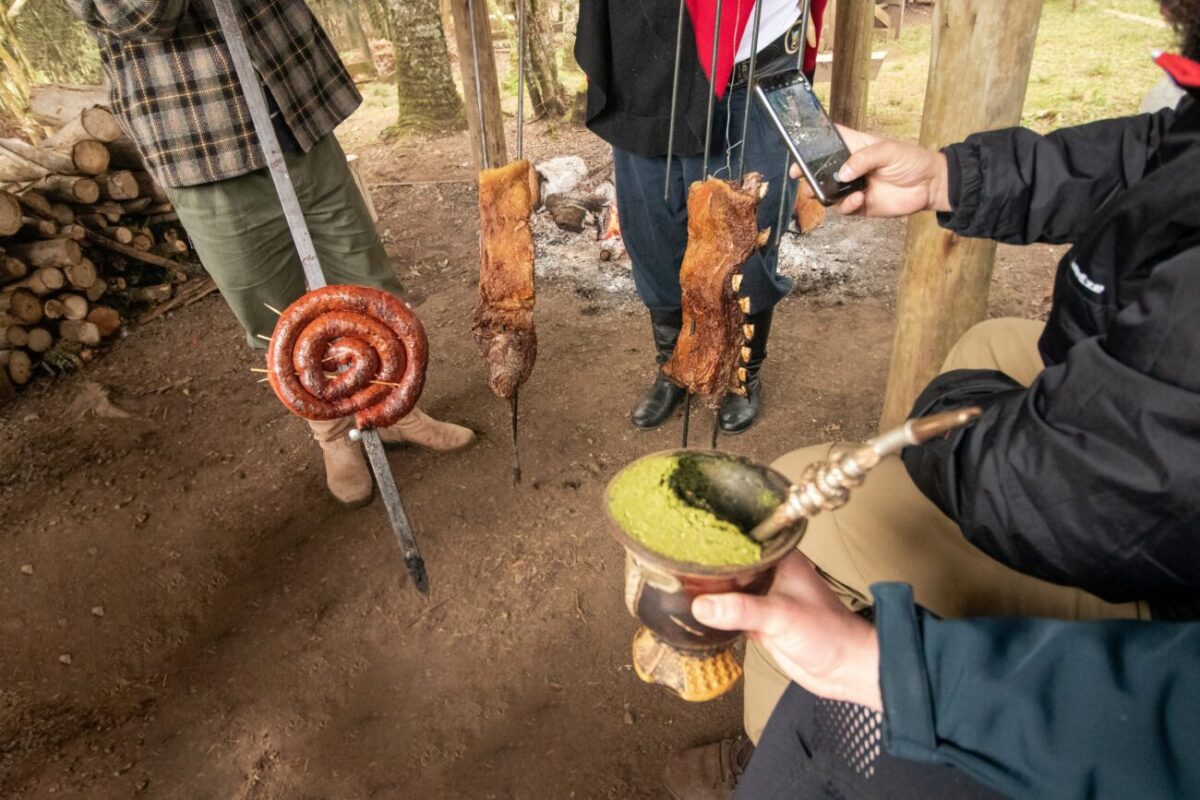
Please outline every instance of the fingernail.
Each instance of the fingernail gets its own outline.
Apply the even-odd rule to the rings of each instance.
[[[852,179],[853,175],[854,174],[848,164],[841,167],[837,175],[837,179],[843,182],[846,182]]]
[[[714,622],[718,620],[720,615],[720,611],[719,604],[710,598],[702,596],[694,600],[692,606],[692,612],[694,617],[701,622]]]

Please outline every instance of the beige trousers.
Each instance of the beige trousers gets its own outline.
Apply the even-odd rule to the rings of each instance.
[[[1111,604],[1081,590],[1053,584],[1014,571],[974,547],[963,536],[958,527],[919,491],[896,456],[879,464],[844,508],[812,518],[800,547],[852,609],[871,604],[869,585],[883,580],[911,583],[917,603],[944,617],[1003,615],[1080,619],[1149,617],[1143,604]],[[998,369],[1026,386],[1044,368],[1036,346],[1043,323],[1017,319],[996,319],[975,325],[958,341],[943,364],[942,372],[965,368]],[[788,682],[765,651],[750,642],[745,659],[744,726],[751,739],[756,742]],[[838,444],[829,443],[792,451],[772,465],[794,481],[808,464],[825,459]]]

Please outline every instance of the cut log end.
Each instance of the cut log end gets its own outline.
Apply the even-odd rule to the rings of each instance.
[[[21,207],[15,196],[8,192],[0,190],[0,236],[8,236],[16,233],[21,229],[23,218]]]
[[[33,368],[32,360],[28,354],[19,350],[15,350],[10,353],[7,366],[8,375],[13,384],[20,385],[24,385],[28,383],[32,376]]]
[[[95,325],[102,337],[107,337],[112,335],[120,329],[121,325],[120,315],[116,310],[106,306],[96,306],[91,309],[86,317],[87,321]]]
[[[89,321],[83,320],[64,320],[59,327],[59,333],[61,338],[68,341],[90,346],[98,345],[102,339],[97,325]]]

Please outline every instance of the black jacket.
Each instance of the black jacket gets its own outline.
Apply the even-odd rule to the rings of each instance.
[[[1062,584],[1077,586],[1112,601],[1149,600],[1157,617],[1196,616],[1200,594],[1200,105],[1189,95],[1176,110],[1090,124],[1041,136],[1020,128],[979,134],[948,149],[953,213],[940,216],[943,225],[959,234],[1014,243],[1074,243],[1058,267],[1052,312],[1039,346],[1047,368],[1027,390],[998,372],[958,371],[937,377],[917,400],[915,415],[976,402],[987,406],[978,424],[925,448],[906,450],[903,460],[918,486],[959,524],[969,541],[1019,571]]]
[[[574,56],[588,78],[586,121],[589,129],[614,146],[642,156],[661,156],[667,153],[679,4],[668,0],[581,0]],[[697,58],[691,21],[685,12],[674,146],[675,155],[695,155],[703,152],[709,84]]]

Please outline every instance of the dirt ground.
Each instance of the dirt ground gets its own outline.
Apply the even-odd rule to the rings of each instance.
[[[470,183],[376,187],[381,232],[433,344],[425,410],[476,427],[483,435],[476,449],[453,457],[401,450],[390,458],[432,576],[432,600],[427,605],[409,586],[381,505],[345,511],[325,494],[318,450],[251,369],[264,359],[248,350],[230,314],[216,295],[125,335],[83,374],[38,383],[0,417],[0,796],[31,798],[663,798],[660,770],[669,751],[734,733],[740,725],[740,692],[705,705],[689,705],[636,680],[628,660],[634,624],[622,605],[622,552],[607,533],[600,493],[616,469],[639,455],[678,444],[679,421],[647,434],[630,427],[627,410],[652,374],[648,323],[628,289],[600,290],[562,275],[542,280],[538,296],[539,361],[522,395],[524,485],[508,485],[507,405],[490,394],[469,330],[478,261],[474,188]],[[835,219],[797,245],[816,265],[838,262],[834,279],[807,283],[781,305],[765,376],[765,410],[757,427],[721,446],[765,460],[818,440],[866,437],[877,422],[889,350],[901,223]],[[470,178],[465,135],[359,148],[373,183]],[[992,298],[994,315],[1043,313],[1056,251],[1002,248]],[[526,138],[533,158],[578,152],[594,167],[604,159],[604,145],[583,130],[535,125]],[[128,418],[97,417],[94,385],[99,384]],[[695,428],[706,437],[710,417],[700,413]]]

